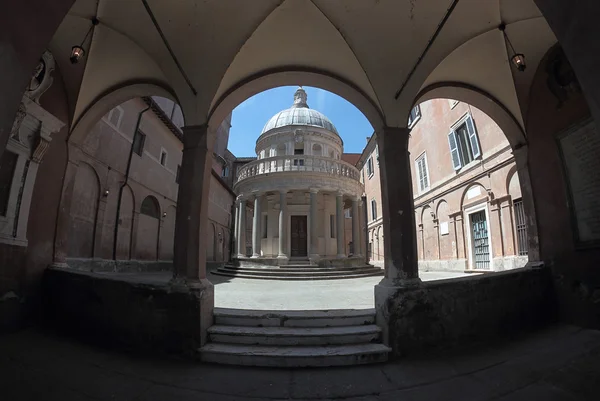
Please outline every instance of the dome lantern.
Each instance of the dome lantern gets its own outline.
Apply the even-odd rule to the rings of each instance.
[[[288,126],[299,125],[322,128],[339,136],[337,130],[331,121],[324,115],[318,111],[308,107],[307,100],[307,92],[300,86],[296,91],[294,95],[294,101],[291,107],[276,114],[266,123],[261,133],[261,135],[273,129]]]
[[[305,91],[302,87],[303,86],[299,86],[294,95],[294,102],[292,106],[292,107],[297,108],[301,107],[302,108],[308,108],[307,99],[307,95]]]

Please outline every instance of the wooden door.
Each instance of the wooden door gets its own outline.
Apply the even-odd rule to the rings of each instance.
[[[291,216],[291,257],[307,257],[307,216]]]

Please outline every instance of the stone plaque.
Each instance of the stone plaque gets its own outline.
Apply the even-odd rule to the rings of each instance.
[[[570,206],[577,226],[577,235],[579,242],[585,242],[600,241],[600,138],[593,120],[587,121],[569,130],[558,138],[564,162],[571,202]]]

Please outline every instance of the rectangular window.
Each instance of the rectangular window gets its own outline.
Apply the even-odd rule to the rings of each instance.
[[[133,142],[133,151],[141,157],[143,153],[146,136],[146,135],[139,130],[135,134]]]
[[[428,165],[427,164],[426,154],[424,152],[416,161],[416,166],[418,174],[419,184],[419,191],[424,192],[429,189]]]
[[[345,210],[344,214],[346,219],[352,218],[352,210],[350,207],[349,209],[345,209]]]
[[[175,182],[178,184],[179,182],[180,176],[180,172],[181,166],[179,165],[177,166]]]
[[[263,217],[262,228],[261,226],[262,236],[260,236],[264,239],[265,238],[267,238],[268,230],[268,216],[266,213]]]
[[[467,164],[481,156],[481,153],[478,139],[473,120],[469,114],[463,122],[459,124],[449,133],[448,138],[452,161],[454,169],[458,170]]]
[[[1,158],[0,165],[0,216],[6,216],[7,212],[13,178],[18,158],[18,155],[12,152],[5,150],[5,151]]]
[[[303,155],[304,153],[304,149],[294,149],[294,155]]]
[[[367,161],[367,174],[370,179],[372,177],[374,173],[373,162],[372,157],[369,157]]]
[[[227,166],[225,166],[222,171],[222,177],[228,177],[229,173],[229,167]]]
[[[379,149],[377,144],[375,148],[376,154],[376,158],[378,166],[379,164]]]
[[[163,166],[165,166],[167,161],[167,152],[163,149],[162,151],[161,149],[160,160],[160,164]]]
[[[420,119],[421,115],[420,106],[418,105],[411,110],[408,121],[408,128],[412,128],[416,122]]]
[[[515,218],[515,222],[517,238],[518,246],[518,256],[528,256],[528,236],[526,220],[523,203],[522,199],[518,199],[513,202]]]
[[[294,166],[304,166],[304,159],[294,159]]]
[[[330,238],[335,238],[336,229],[335,224],[335,215],[330,215]]]
[[[371,203],[371,212],[372,220],[376,220],[377,218],[377,204],[374,198],[373,200],[372,198]]]

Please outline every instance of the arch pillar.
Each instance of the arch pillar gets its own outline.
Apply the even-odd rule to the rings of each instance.
[[[208,209],[213,147],[216,133],[205,125],[183,127],[183,138],[184,146],[182,158],[176,215],[174,243],[174,273],[170,286],[173,292],[186,294],[186,298],[195,300],[189,311],[193,312],[194,325],[181,321],[181,325],[190,331],[186,335],[190,336],[195,346],[201,346],[206,343],[208,327],[213,324],[214,294],[214,287],[206,278],[206,251],[205,240],[208,234]],[[188,314],[182,312],[182,318]]]
[[[529,172],[528,151],[528,146],[526,145],[513,150],[513,153],[517,167],[517,172],[520,183],[524,210],[526,218],[528,237],[528,258],[529,262],[540,261],[541,256],[540,251],[539,236],[537,228],[537,215],[535,206],[533,189]]]
[[[385,275],[381,282],[375,286],[375,294],[376,322],[382,329],[382,338],[384,343],[389,345],[393,329],[391,319],[395,302],[401,291],[419,286],[421,282],[418,276],[417,244],[413,195],[410,165],[410,154],[408,150],[410,130],[406,128],[385,127],[377,133],[377,142],[379,149],[381,192],[384,244],[384,259]]]

